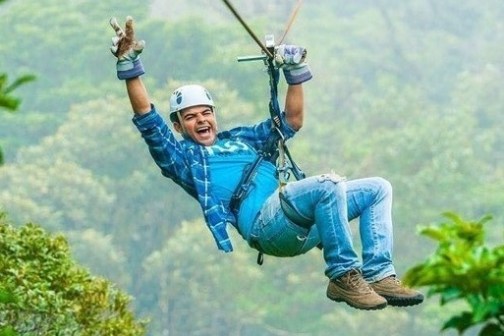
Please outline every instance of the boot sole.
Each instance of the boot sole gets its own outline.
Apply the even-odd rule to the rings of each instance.
[[[347,304],[349,306],[356,309],[363,310],[378,310],[386,308],[387,304],[387,302],[385,302],[381,304],[373,306],[362,306],[356,305],[348,301],[341,298],[335,298],[328,296],[327,297],[331,300],[337,302],[343,302]]]
[[[417,305],[423,302],[424,298],[423,296],[419,296],[404,298],[389,296],[379,294],[387,300],[388,305],[397,307],[401,307],[412,306]]]

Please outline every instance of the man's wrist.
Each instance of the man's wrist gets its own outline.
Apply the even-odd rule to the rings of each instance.
[[[118,79],[122,80],[134,78],[144,74],[145,72],[140,58],[138,56],[134,61],[128,60],[122,60],[118,61],[116,66]]]
[[[287,67],[283,69],[284,74],[286,81],[289,85],[294,85],[301,84],[311,79],[312,78],[312,74],[308,64],[304,64],[303,66],[299,67]]]

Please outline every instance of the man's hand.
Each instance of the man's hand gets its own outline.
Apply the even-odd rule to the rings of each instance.
[[[308,65],[305,61],[306,57],[306,49],[302,47],[294,45],[285,45],[283,44],[276,47],[274,56],[276,64],[283,69],[284,75],[288,84],[293,85],[300,84],[309,80],[312,78],[312,74]]]
[[[278,66],[287,65],[294,65],[302,63],[305,59],[306,55],[306,49],[302,47],[294,45],[287,45],[283,44],[275,47],[275,60]]]
[[[136,40],[133,27],[133,18],[129,16],[126,19],[125,30],[122,29],[115,18],[111,18],[109,22],[116,34],[112,39],[112,45],[110,49],[113,55],[117,57],[117,75],[119,79],[129,79],[137,77],[145,73],[139,56],[145,46],[145,42]]]

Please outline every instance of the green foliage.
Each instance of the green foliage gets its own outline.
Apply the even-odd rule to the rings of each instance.
[[[16,336],[18,335],[12,327],[8,326],[0,329],[0,336]]]
[[[7,335],[14,330],[21,335],[132,335],[144,335],[145,321],[136,321],[129,308],[130,298],[115,287],[108,280],[91,276],[87,270],[77,265],[71,258],[68,244],[62,235],[50,236],[40,226],[29,223],[17,229],[7,222],[5,213],[0,213],[0,285],[2,295],[0,297],[0,315],[3,326],[11,326],[2,331]]]
[[[4,304],[12,303],[16,302],[15,301],[14,297],[11,292],[6,290],[2,287],[0,287],[0,306]],[[1,323],[3,324],[0,328],[0,336],[16,336],[17,334],[14,329],[10,326],[5,326],[5,323]]]
[[[20,99],[15,97],[11,96],[11,92],[15,89],[21,85],[34,80],[35,76],[31,75],[27,75],[17,78],[14,82],[9,85],[7,84],[8,80],[8,76],[5,74],[0,74],[0,108],[3,108],[9,111],[14,111],[18,108],[21,101]]]
[[[17,78],[14,82],[9,85],[7,84],[8,78],[6,74],[0,74],[0,109],[4,109],[8,111],[13,112],[17,110],[21,101],[20,99],[15,97],[11,95],[11,92],[18,87],[23,84],[31,81],[36,78],[32,75],[27,75]],[[4,164],[3,153],[1,147],[0,148],[0,165]]]
[[[466,221],[453,213],[446,213],[445,217],[450,221],[421,228],[420,233],[434,240],[438,243],[437,251],[424,262],[409,269],[404,279],[405,283],[414,286],[429,286],[429,295],[440,295],[440,306],[453,302],[461,300],[466,302],[470,309],[452,317],[444,325],[442,329],[456,329],[461,335],[469,328],[479,325],[483,325],[479,335],[484,336],[495,336],[504,334],[504,245],[491,248],[485,244],[485,235],[484,225],[492,219],[487,215],[478,221]]]

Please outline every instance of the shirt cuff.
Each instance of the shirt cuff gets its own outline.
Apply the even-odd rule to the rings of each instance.
[[[297,131],[292,128],[289,124],[286,119],[286,115],[285,111],[281,113],[282,125],[283,125],[282,130],[283,136],[287,139],[291,138],[292,137],[296,134]]]
[[[162,120],[161,116],[157,113],[156,107],[152,104],[151,105],[151,110],[148,112],[144,114],[140,115],[135,115],[132,119],[132,121],[138,129],[138,130],[142,132],[142,131],[150,129],[158,125]]]

